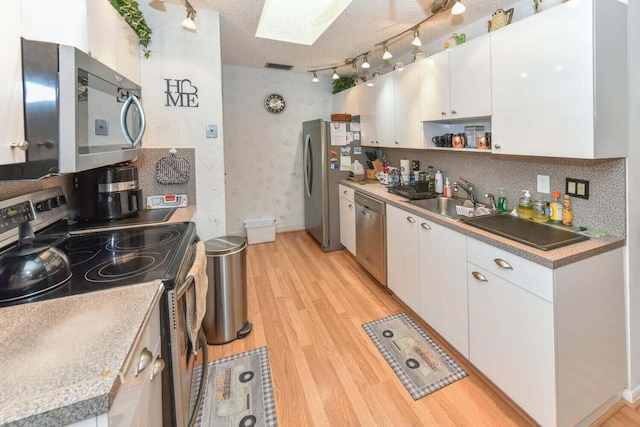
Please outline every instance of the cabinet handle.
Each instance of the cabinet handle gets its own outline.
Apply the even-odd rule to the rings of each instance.
[[[139,374],[141,372],[149,366],[153,359],[153,355],[150,350],[149,351],[146,347],[141,351],[139,363],[136,370],[135,374],[136,378]]]
[[[347,206],[351,209],[354,207],[352,206],[354,205],[350,204]]]
[[[493,260],[495,261],[494,262],[500,267],[507,269],[513,270],[513,267],[506,261],[502,259],[498,258]]]
[[[441,114],[442,116],[446,116],[447,113],[444,111],[442,111]]]
[[[414,218],[410,216],[409,216],[406,218],[408,222],[413,223],[415,223],[416,222]]]
[[[431,228],[427,223],[421,223],[420,225],[423,229],[428,230],[432,229]]]
[[[473,272],[472,273],[473,277],[478,280],[484,282],[488,282],[488,281],[485,276],[482,273],[475,271]]]
[[[456,113],[457,115],[457,111],[456,110],[452,110],[452,112],[451,113],[455,115]]]
[[[29,143],[25,140],[23,140],[18,143],[11,143],[10,146],[11,149],[15,149],[17,148],[21,150],[22,151],[27,151],[29,147]]]
[[[343,194],[347,195],[347,190],[345,190],[344,189]]]
[[[157,357],[154,363],[154,367],[151,376],[151,381],[159,374],[163,371],[165,367],[165,363],[161,356],[157,356]]]
[[[497,149],[500,149],[501,147],[501,145],[497,144],[496,144],[493,146]]]
[[[394,144],[399,145],[399,142],[397,141],[394,142],[396,143]]]

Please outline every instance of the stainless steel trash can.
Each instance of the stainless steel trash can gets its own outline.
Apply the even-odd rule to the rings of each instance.
[[[206,313],[203,320],[203,328],[208,344],[224,344],[239,338],[243,338],[251,331],[252,325],[248,322],[247,307],[246,252],[247,243],[245,237],[231,236],[225,236],[212,239],[205,242],[207,261],[207,273],[209,285],[207,295],[207,302]]]

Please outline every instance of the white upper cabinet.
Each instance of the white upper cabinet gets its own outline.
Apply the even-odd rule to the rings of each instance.
[[[624,157],[627,153],[627,114],[626,5],[616,0],[573,0],[512,24],[491,34],[492,104],[492,152],[500,154],[546,156],[573,158],[597,158]]]
[[[491,115],[491,40],[489,34],[468,41],[456,47],[450,51],[450,93],[451,119],[486,117]]]
[[[438,53],[420,61],[420,88],[421,110],[420,119],[426,121],[442,121],[459,120],[491,116],[491,41],[488,34],[476,38],[457,46],[450,50]]]
[[[67,0],[62,8],[59,2],[47,0],[30,0],[21,2],[21,36],[28,39],[70,45],[90,54],[104,64],[117,71],[136,83],[140,83],[140,51],[137,36],[115,9],[105,0]]]
[[[376,127],[376,91],[375,86],[371,86],[367,84],[362,84],[361,86],[359,99],[360,111],[361,137],[361,145],[366,146],[378,146]]]
[[[332,99],[333,101],[333,106],[332,113],[347,113],[353,116],[360,116],[360,92],[363,85],[357,85],[333,95]]]
[[[394,80],[394,72],[376,76],[373,80],[376,96],[376,128],[377,140],[380,146],[387,147],[396,147],[395,140],[395,119],[394,121],[395,107]]]
[[[0,164],[23,163],[26,159],[25,151],[16,147],[24,140],[23,96],[20,33],[20,0],[9,0],[3,3],[2,14],[0,14],[0,24],[3,29],[3,40],[0,44],[0,86],[0,130]]]
[[[397,70],[393,72],[394,82],[394,107],[395,129],[395,146],[406,148],[422,148],[421,135],[420,108],[420,97],[416,95],[419,91],[420,77],[420,70],[418,64],[414,63],[406,66],[401,70]]]

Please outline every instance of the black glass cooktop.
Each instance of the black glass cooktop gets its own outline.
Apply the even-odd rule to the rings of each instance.
[[[36,242],[57,248],[68,257],[72,273],[71,278],[55,288],[33,296],[9,301],[0,301],[0,307],[73,295],[116,287],[137,284],[165,278],[165,287],[171,287],[188,247],[195,237],[195,225],[191,223],[173,223],[165,225],[108,230],[70,236],[52,235],[37,236]]]

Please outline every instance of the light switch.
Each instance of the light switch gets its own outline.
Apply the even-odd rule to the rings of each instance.
[[[206,138],[217,138],[217,125],[213,124],[208,124],[206,127]]]

